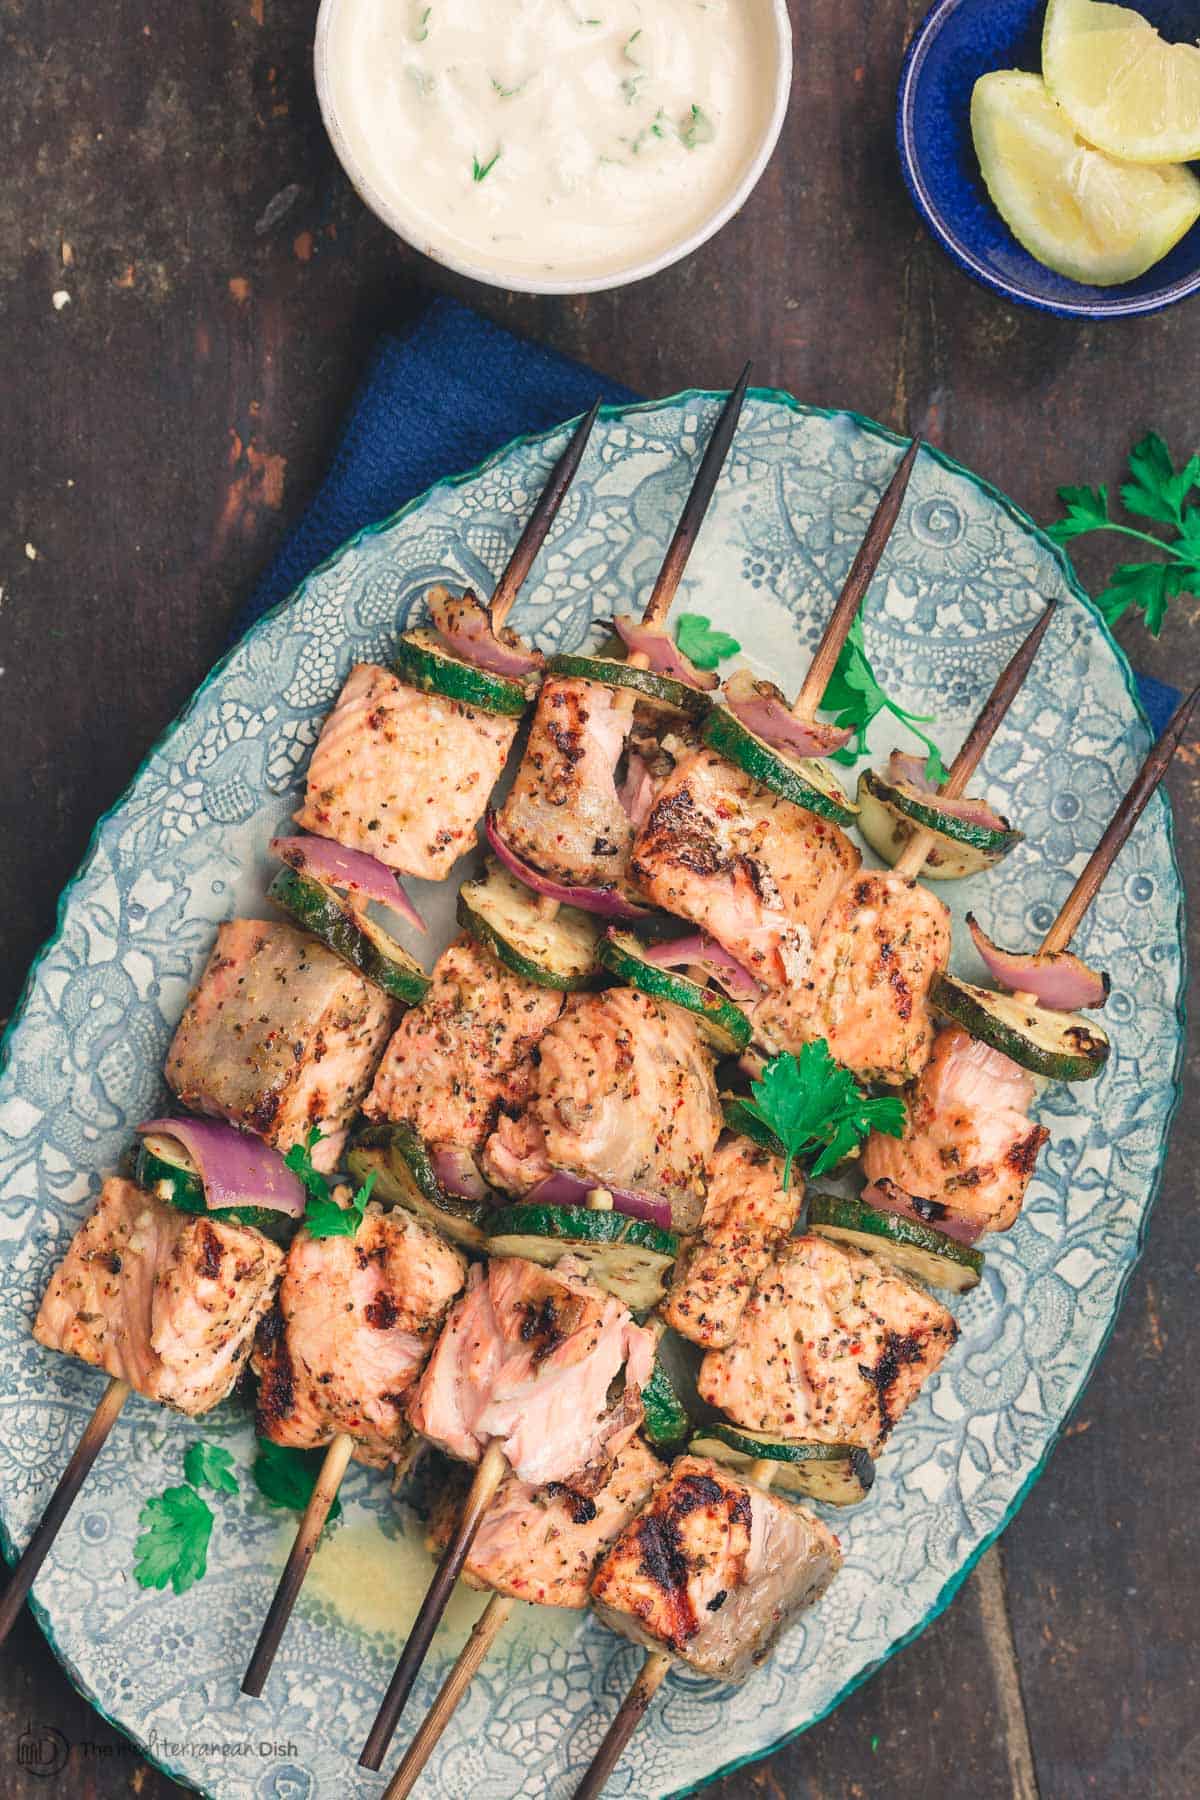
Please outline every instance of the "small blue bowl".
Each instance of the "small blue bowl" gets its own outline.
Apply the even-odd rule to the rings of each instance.
[[[970,104],[975,81],[984,73],[1007,68],[1040,72],[1045,0],[938,0],[910,45],[900,82],[897,127],[901,166],[914,203],[938,242],[969,275],[1008,299],[1059,315],[1097,319],[1153,313],[1200,291],[1200,223],[1164,259],[1136,281],[1105,289],[1079,283],[1045,268],[1015,240],[988,196],[975,154],[970,125]],[[1170,41],[1195,41],[1196,0],[1130,0]]]

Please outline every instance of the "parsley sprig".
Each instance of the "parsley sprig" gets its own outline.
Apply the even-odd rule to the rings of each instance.
[[[1141,611],[1150,634],[1159,635],[1171,599],[1184,592],[1200,594],[1200,507],[1190,497],[1200,485],[1200,453],[1195,453],[1177,469],[1163,437],[1152,431],[1131,450],[1128,461],[1131,480],[1121,486],[1120,496],[1127,513],[1166,527],[1171,535],[1166,538],[1112,517],[1107,486],[1062,487],[1057,491],[1066,510],[1064,518],[1047,527],[1048,535],[1061,547],[1092,532],[1107,531],[1148,544],[1159,553],[1159,560],[1118,564],[1107,587],[1095,600],[1110,626],[1116,624],[1131,607]]]
[[[277,1444],[259,1436],[252,1472],[255,1484],[271,1504],[300,1512],[306,1508],[322,1466],[325,1452],[320,1449],[310,1451]],[[340,1517],[340,1503],[335,1497],[327,1516],[327,1523]]]
[[[219,1493],[236,1494],[240,1491],[230,1451],[198,1439],[189,1444],[184,1456],[185,1483],[170,1487],[146,1500],[138,1516],[142,1530],[134,1546],[134,1576],[140,1586],[162,1589],[169,1584],[177,1596],[185,1593],[207,1573],[207,1554],[216,1516],[197,1490],[204,1485]]]
[[[678,648],[698,669],[715,670],[721,661],[740,652],[741,646],[736,639],[713,625],[707,616],[696,613],[685,612],[678,615],[675,635]]]
[[[873,1098],[865,1093],[851,1073],[833,1060],[826,1040],[818,1039],[803,1045],[798,1056],[786,1052],[767,1063],[753,1086],[745,1107],[780,1141],[785,1156],[783,1187],[789,1189],[794,1161],[811,1159],[811,1174],[820,1176],[853,1151],[873,1130],[900,1137],[905,1125],[905,1104],[897,1095]]]
[[[333,1198],[329,1179],[313,1166],[311,1153],[322,1140],[322,1132],[314,1125],[310,1130],[304,1144],[293,1146],[284,1157],[285,1165],[299,1176],[308,1194],[303,1224],[312,1238],[355,1236],[362,1222],[375,1182],[377,1172],[372,1170],[365,1181],[352,1196],[347,1207],[340,1207]]]
[[[861,617],[856,617],[844,643],[820,704],[822,710],[833,713],[839,728],[854,730],[855,738],[845,748],[834,753],[833,760],[850,765],[869,750],[867,734],[870,725],[880,713],[889,713],[906,725],[926,746],[928,753],[925,768],[927,778],[940,784],[949,774],[937,746],[920,726],[933,722],[931,715],[913,715],[891,698],[880,684],[867,656]]]

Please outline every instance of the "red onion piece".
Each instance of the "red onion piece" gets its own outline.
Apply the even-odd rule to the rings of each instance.
[[[926,757],[916,753],[893,750],[890,755],[886,772],[887,779],[896,784],[905,784],[923,793],[936,793],[937,785],[926,773]]]
[[[725,698],[730,709],[748,729],[773,747],[802,758],[827,756],[842,748],[852,738],[852,731],[817,721],[805,721],[794,717],[781,690],[771,682],[756,679],[748,669],[739,669],[725,684]]]
[[[762,989],[745,968],[722,946],[706,934],[698,932],[678,939],[643,947],[642,954],[646,961],[665,969],[698,967],[735,999],[758,999]]]
[[[575,887],[556,882],[533,868],[511,849],[500,834],[494,813],[490,808],[485,817],[485,832],[490,845],[509,872],[534,892],[569,906],[605,917],[630,920],[647,917],[650,911],[625,898],[614,888],[601,887],[589,888]]]
[[[993,809],[985,799],[964,796],[956,799],[943,797],[926,774],[924,760],[921,756],[911,753],[892,751],[886,771],[886,779],[894,785],[911,788],[919,798],[926,799],[940,811],[952,817],[996,831],[1011,830],[1010,822]]]
[[[644,758],[635,751],[628,755],[626,776],[618,794],[622,806],[635,829],[640,829],[649,815],[653,801],[655,788],[654,779]]]
[[[448,1146],[438,1146],[431,1149],[431,1162],[436,1179],[446,1191],[474,1202],[482,1202],[488,1198],[489,1189],[470,1152]]]
[[[204,1185],[206,1201],[210,1211],[253,1205],[299,1218],[305,1211],[305,1190],[298,1176],[287,1167],[282,1156],[263,1142],[222,1121],[181,1118],[164,1118],[144,1122],[135,1127],[141,1136],[156,1132],[175,1138],[189,1154]]]
[[[965,1245],[972,1245],[981,1234],[981,1226],[957,1218],[943,1203],[912,1196],[888,1177],[863,1189],[862,1198],[865,1203],[880,1210],[924,1224]]]
[[[393,870],[368,854],[344,847],[332,840],[317,836],[294,836],[273,838],[269,846],[270,852],[298,872],[339,890],[362,896],[400,914],[407,922],[423,933],[428,929]]]
[[[644,655],[651,670],[673,678],[701,691],[712,691],[718,687],[720,678],[716,671],[702,671],[686,656],[663,628],[645,625],[629,615],[616,615],[613,620],[613,626],[631,654]]]
[[[599,1177],[585,1177],[560,1169],[542,1180],[526,1197],[528,1203],[570,1207],[587,1205],[588,1195],[600,1188],[611,1195],[614,1210],[645,1221],[669,1231],[673,1225],[670,1201],[663,1195],[611,1186]]]
[[[982,929],[973,915],[968,912],[966,922],[976,948],[992,977],[999,985],[1012,991],[1032,994],[1041,1005],[1053,1010],[1069,1012],[1082,1008],[1102,1008],[1106,1003],[1110,988],[1108,975],[1093,969],[1069,951],[1048,954],[1011,952],[998,947]]]
[[[502,627],[500,634],[493,629],[490,613],[470,590],[458,598],[444,588],[434,588],[429,595],[430,616],[435,629],[453,653],[468,662],[500,675],[521,680],[544,665],[542,653],[525,647],[512,631]]]

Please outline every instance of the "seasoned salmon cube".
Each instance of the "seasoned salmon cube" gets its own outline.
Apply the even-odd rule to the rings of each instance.
[[[737,1683],[765,1660],[783,1629],[826,1591],[843,1561],[837,1538],[815,1516],[795,1504],[742,1481],[709,1459],[685,1456],[677,1460],[651,1500],[603,1558],[593,1578],[591,1592],[597,1616],[612,1629],[651,1650],[667,1652],[682,1663],[717,1681]]]
[[[381,991],[310,936],[287,924],[238,919],[220,925],[215,947],[177,1029],[167,1057],[166,1078],[185,1106],[250,1130],[282,1152],[304,1141],[313,1126],[323,1134],[312,1159],[321,1169],[335,1169],[348,1124],[367,1090],[399,1010]]]
[[[759,1280],[730,1346],[705,1354],[698,1381],[700,1395],[741,1427],[793,1438],[858,1445],[874,1454],[958,1338],[957,1322],[941,1303],[873,1257],[811,1234],[785,1243]]]
[[[431,986],[420,1004],[406,1013],[388,1046],[363,1111],[376,1120],[409,1121],[429,1145],[479,1150],[494,1126],[501,1105],[520,1098],[527,1057],[562,1011],[563,994],[539,986],[506,969],[489,951],[464,934],[449,945],[433,966]]]
[[[256,1327],[271,1303],[283,1261],[282,1251],[254,1229],[202,1216],[186,1215],[126,1180],[108,1178],[92,1214],[80,1228],[46,1290],[33,1330],[39,1343],[77,1357],[129,1383],[137,1392],[192,1416],[207,1412],[230,1392],[246,1360]]]
[[[401,873],[430,880],[443,880],[457,860],[474,846],[475,832],[514,741],[518,721],[411,687],[377,664],[358,664],[352,669],[326,722],[310,761],[304,803],[293,817],[302,828],[371,855]]]
[[[607,1481],[590,1498],[554,1482],[537,1489],[511,1475],[504,1479],[482,1521],[463,1568],[465,1580],[471,1585],[544,1605],[577,1610],[587,1606],[590,1577],[600,1555],[611,1545],[647,1499],[665,1468],[640,1439],[635,1436],[616,1458]],[[435,1509],[427,1544],[437,1556],[445,1549],[457,1520],[463,1493],[446,1491]]]
[[[409,1418],[415,1429],[458,1460],[477,1462],[487,1442],[498,1440],[516,1476],[536,1487],[556,1480],[589,1495],[602,1486],[617,1455],[631,1439],[642,1420],[641,1391],[652,1373],[655,1335],[635,1325],[626,1307],[584,1278],[581,1264],[566,1256],[552,1270],[518,1258],[492,1258],[485,1271],[474,1266],[464,1295],[456,1302],[409,1404]],[[624,1394],[610,1401],[610,1389],[624,1368]]]
[[[741,1136],[727,1136],[716,1150],[704,1212],[697,1235],[686,1242],[676,1263],[671,1288],[659,1310],[668,1326],[705,1349],[726,1346],[733,1340],[744,1309],[758,1279],[781,1243],[793,1230],[803,1202],[804,1183],[794,1168],[789,1189],[783,1190],[783,1160]]]
[[[466,1262],[458,1252],[401,1208],[387,1214],[372,1204],[355,1236],[313,1238],[302,1229],[290,1247],[275,1309],[259,1329],[252,1365],[259,1377],[258,1430],[275,1442],[307,1448],[326,1443],[339,1431],[355,1437],[360,1459],[381,1467],[404,1458],[411,1434],[404,1411],[409,1391],[425,1363],[450,1305],[465,1284]]]
[[[944,903],[921,884],[888,873],[860,875],[843,887],[821,926],[808,976],[785,990],[768,993],[752,1010],[755,1038],[773,1053],[798,1050],[803,1043],[824,1037],[834,1058],[861,1078],[899,1084],[919,1074],[930,1054],[934,1033],[927,996],[935,977],[949,965],[951,917]]]
[[[633,879],[659,907],[696,923],[731,952],[764,988],[782,989],[808,977],[819,929],[842,886],[858,871],[862,857],[844,833],[835,825],[772,794],[710,748],[684,759],[665,781],[635,842],[629,868]]]

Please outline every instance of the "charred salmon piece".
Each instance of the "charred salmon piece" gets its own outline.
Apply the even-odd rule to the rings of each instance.
[[[930,1055],[934,1034],[927,996],[935,976],[949,965],[951,920],[945,904],[922,885],[888,874],[860,874],[842,888],[820,928],[808,977],[789,989],[768,993],[753,1009],[752,1022],[757,1040],[774,1053],[796,1050],[806,1042],[825,1037],[833,1058],[863,1079],[899,1084],[919,1074]]]
[[[703,1196],[722,1121],[711,1056],[691,1016],[629,988],[613,987],[603,993],[570,995],[559,1019],[541,1039],[518,1129],[503,1126],[485,1152],[484,1165],[491,1178],[514,1192],[527,1192],[551,1168],[568,1170],[610,1185],[645,1189],[668,1195]]]
[[[632,880],[655,904],[700,926],[734,955],[763,987],[781,989],[808,978],[820,927],[843,884],[858,871],[862,857],[840,828],[766,791],[712,749],[704,749],[684,759],[662,785],[634,845],[630,865]]]
[[[745,1429],[767,1431],[783,1437],[856,1444],[876,1454],[895,1424],[958,1338],[958,1326],[943,1304],[868,1255],[811,1235],[785,1242],[758,1281],[731,1345],[705,1355],[697,1382],[703,1398]]]
[[[817,1518],[799,1506],[741,1481],[708,1459],[687,1456],[677,1459],[649,1502],[602,1559],[590,1588],[597,1616],[612,1629],[653,1651],[664,1651],[713,1680],[732,1683],[743,1681],[768,1655],[776,1639],[795,1616],[821,1597],[842,1564],[839,1541]]]
[[[581,1495],[557,1483],[535,1488],[511,1475],[504,1480],[483,1519],[464,1566],[465,1579],[472,1585],[543,1605],[579,1610],[587,1605],[590,1579],[598,1558],[615,1540],[649,1496],[665,1468],[637,1436],[617,1456],[607,1480],[592,1496]],[[460,1495],[448,1493],[435,1512],[427,1543],[434,1555],[443,1552],[458,1517]]]
[[[515,739],[517,720],[484,712],[449,698],[417,690],[377,664],[358,664],[352,669],[326,722],[310,761],[304,803],[293,817],[305,829],[371,855],[403,874],[430,880],[443,880],[457,860],[474,846],[476,829]]]
[[[634,712],[633,695],[586,681],[551,677],[541,686],[526,746],[513,786],[501,809],[499,827],[507,843],[524,859],[554,879],[576,886],[623,886],[634,829],[618,790],[617,772]]]
[[[793,1232],[803,1201],[804,1183],[795,1169],[789,1190],[782,1189],[783,1161],[741,1136],[726,1137],[716,1150],[705,1208],[698,1233],[686,1243],[676,1263],[671,1288],[659,1311],[666,1323],[684,1337],[707,1349],[731,1344],[753,1288],[781,1242]]]
[[[314,1125],[323,1135],[312,1160],[323,1170],[336,1168],[346,1128],[368,1089],[399,1010],[380,990],[310,936],[287,924],[238,919],[222,924],[204,973],[191,995],[168,1052],[165,1078],[186,1107],[245,1128],[283,1152],[304,1141]]]
[[[931,1207],[930,1222],[935,1225],[948,1221],[976,1233],[1009,1230],[1018,1216],[1041,1149],[1050,1133],[1027,1116],[1036,1090],[1031,1076],[1008,1058],[955,1025],[938,1031],[929,1062],[908,1094],[904,1135],[896,1140],[872,1133],[863,1152],[864,1172],[872,1183],[886,1178]]]
[[[192,1416],[207,1412],[230,1392],[248,1356],[256,1327],[271,1305],[284,1254],[254,1229],[182,1213],[123,1179],[108,1179],[93,1212],[81,1226],[46,1290],[33,1330],[37,1342],[83,1360],[129,1382],[139,1393]]]
[[[409,1420],[416,1430],[456,1459],[476,1463],[488,1441],[498,1440],[517,1478],[537,1487],[556,1480],[589,1495],[604,1483],[613,1463],[642,1422],[641,1391],[652,1373],[654,1335],[636,1325],[626,1307],[582,1277],[580,1265],[565,1257],[552,1270],[514,1257],[472,1269],[466,1293],[456,1302],[409,1404]],[[622,1397],[611,1402],[610,1389],[624,1370]]]
[[[424,1365],[451,1303],[465,1285],[466,1262],[455,1249],[401,1208],[387,1214],[370,1205],[356,1236],[314,1239],[302,1230],[291,1245],[278,1298],[278,1317],[260,1330],[253,1363],[260,1380],[258,1430],[276,1442],[309,1445],[325,1442],[336,1432],[347,1432],[376,1459],[396,1460],[405,1453],[409,1432],[404,1409],[409,1390]]]
[[[409,1121],[427,1143],[479,1151],[494,1125],[502,1102],[510,1102],[518,1070],[562,1011],[563,994],[537,986],[508,970],[487,950],[465,935],[453,941],[435,962],[430,989],[421,1003],[404,1015],[385,1053],[363,1111],[376,1120]]]

